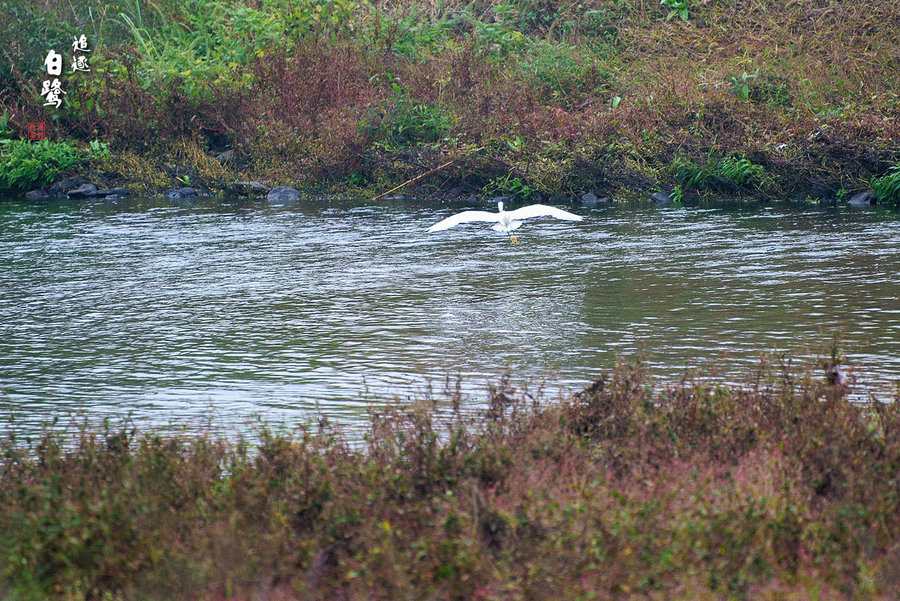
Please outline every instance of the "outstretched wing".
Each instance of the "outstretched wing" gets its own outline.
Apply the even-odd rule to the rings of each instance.
[[[475,222],[494,222],[498,221],[498,213],[494,213],[483,211],[465,211],[446,218],[432,226],[427,231],[428,233],[445,230],[462,223]]]
[[[511,220],[520,220],[529,218],[550,216],[560,220],[579,221],[583,220],[583,217],[554,207],[538,204],[526,206],[507,213]]]

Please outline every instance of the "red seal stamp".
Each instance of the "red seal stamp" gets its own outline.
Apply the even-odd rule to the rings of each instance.
[[[45,122],[27,122],[27,139],[30,141],[38,141],[46,139],[46,131]]]

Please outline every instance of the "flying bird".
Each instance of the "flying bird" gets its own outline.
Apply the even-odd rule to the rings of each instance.
[[[524,219],[547,216],[562,220],[575,221],[582,221],[583,217],[554,207],[538,204],[529,205],[512,211],[504,211],[504,205],[502,201],[498,203],[498,214],[486,211],[465,211],[446,218],[430,227],[426,232],[430,233],[445,230],[463,223],[478,222],[492,222],[496,224],[490,229],[508,234],[512,244],[518,241],[516,236],[512,236],[511,232],[521,226]]]

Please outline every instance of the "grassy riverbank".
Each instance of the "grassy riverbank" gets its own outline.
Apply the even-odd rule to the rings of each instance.
[[[642,197],[662,188],[690,200],[712,195],[764,198],[844,198],[854,191],[874,188],[882,202],[900,202],[900,173],[888,170],[899,163],[900,7],[894,3],[812,0],[748,3],[690,0],[559,3],[534,0],[386,4],[364,0],[256,1],[206,0],[98,0],[88,3],[9,0],[0,21],[6,64],[0,69],[1,101],[12,137],[23,137],[28,121],[46,121],[52,139],[85,149],[91,140],[110,145],[109,157],[85,156],[70,172],[88,170],[95,181],[150,192],[187,184],[218,190],[239,179],[372,195],[443,165],[402,191],[439,197],[508,194],[527,199],[540,195]],[[91,73],[64,74],[66,94],[61,109],[41,106],[42,60],[51,46],[67,57],[75,34],[88,35]],[[50,182],[42,160],[55,170],[59,163],[42,158],[3,166],[24,174],[6,188],[18,191]]]
[[[74,438],[52,433],[27,441],[7,432],[0,443],[0,597],[22,599],[797,599],[896,599],[900,591],[900,403],[848,403],[843,385],[828,378],[828,362],[805,372],[763,364],[741,387],[679,382],[651,388],[640,364],[625,364],[562,404],[543,406],[503,385],[491,392],[485,413],[478,417],[436,411],[430,403],[375,415],[363,443],[352,445],[327,423],[284,434],[263,431],[258,447],[208,434],[135,433],[129,426],[86,429]]]

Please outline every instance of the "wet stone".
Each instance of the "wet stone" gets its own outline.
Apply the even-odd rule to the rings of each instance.
[[[669,193],[659,191],[655,193],[651,196],[651,200],[656,206],[663,207],[673,206],[674,204]]]
[[[166,190],[163,194],[164,197],[171,200],[180,200],[197,197],[197,193],[195,189],[191,187],[182,187],[182,188]]]
[[[63,196],[68,192],[90,182],[85,176],[73,176],[58,181],[49,188],[49,194],[52,196]]]
[[[259,181],[242,181],[231,184],[231,191],[240,196],[257,196],[267,194],[270,189]]]
[[[95,196],[100,197],[105,197],[110,199],[117,198],[125,198],[131,195],[125,188],[118,187],[109,189],[99,190],[95,193]]]
[[[273,203],[290,204],[298,202],[301,197],[301,193],[293,187],[283,186],[279,186],[269,190],[267,197],[268,202]]]
[[[610,199],[607,197],[597,197],[594,193],[589,192],[582,195],[581,200],[583,206],[590,207],[595,207],[610,204]]]
[[[867,191],[856,194],[847,201],[847,206],[858,207],[868,206],[876,204],[878,198],[872,191]]]
[[[88,198],[96,196],[98,189],[96,185],[90,183],[86,183],[78,187],[70,190],[66,194],[68,198]]]

